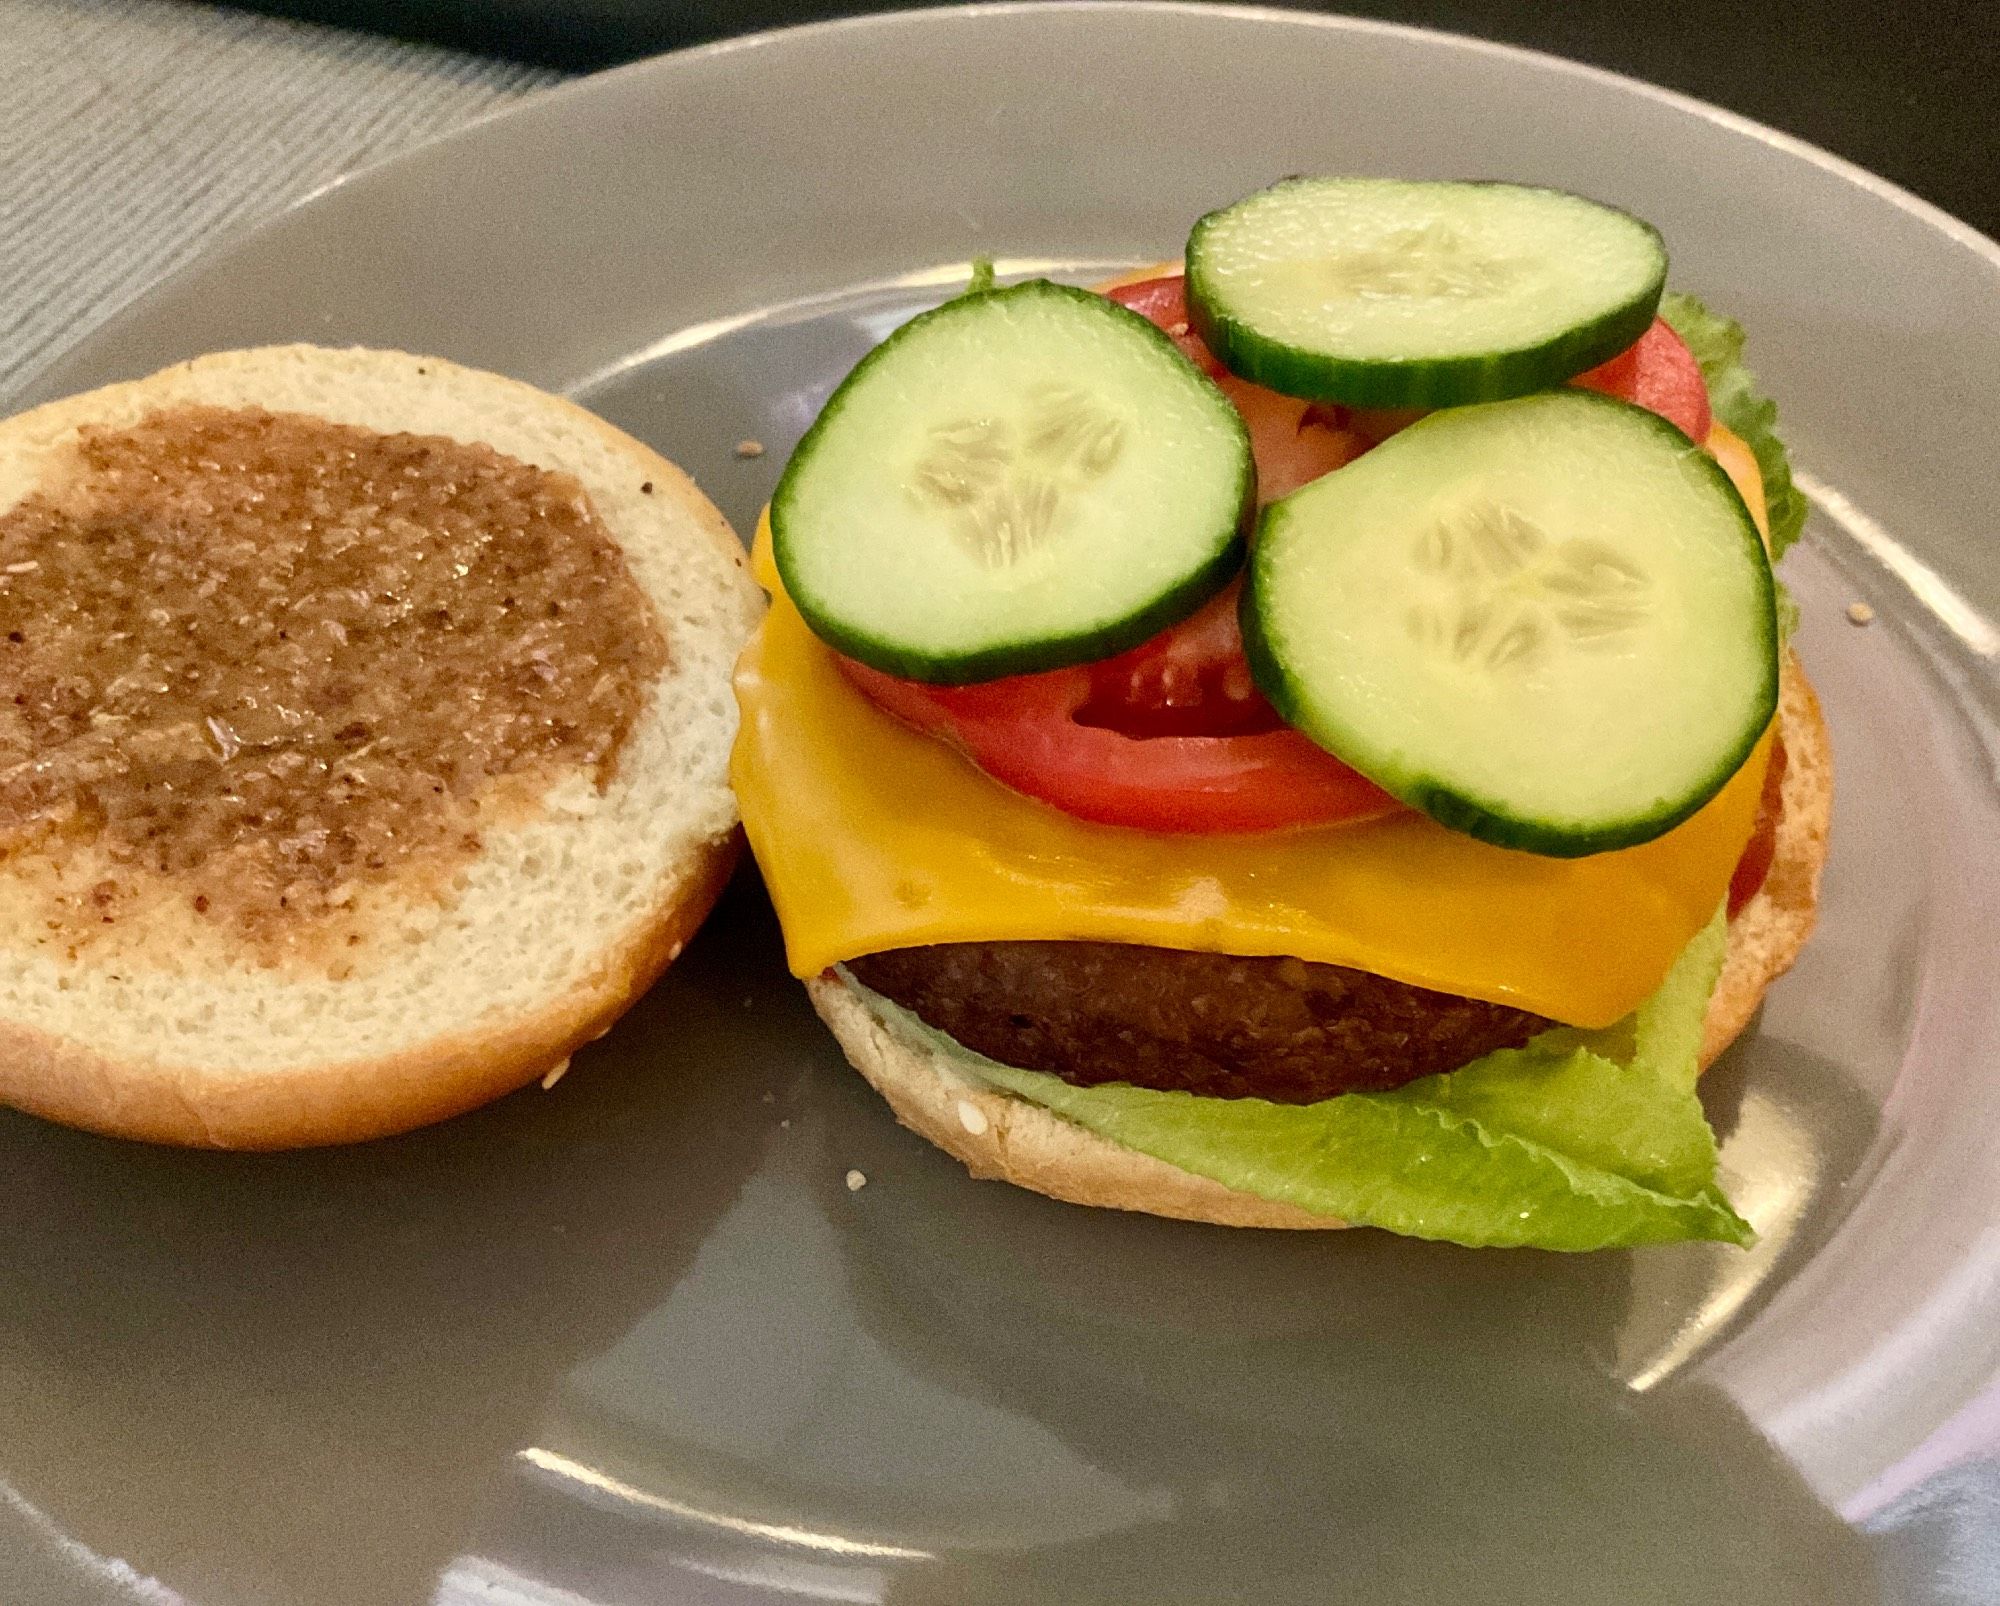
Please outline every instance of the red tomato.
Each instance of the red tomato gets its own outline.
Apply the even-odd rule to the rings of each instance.
[[[1104,292],[1107,297],[1137,312],[1168,334],[1185,355],[1212,378],[1221,378],[1227,371],[1192,328],[1186,300],[1183,275],[1177,273],[1112,287]]]
[[[1338,413],[1269,390],[1227,374],[1216,381],[1248,424],[1256,470],[1259,508],[1358,458],[1370,443],[1352,430]]]
[[[1353,460],[1369,443],[1344,425],[1341,415],[1254,384],[1229,373],[1190,328],[1183,275],[1175,273],[1113,288],[1104,293],[1153,322],[1175,340],[1176,345],[1223,389],[1249,426],[1258,474],[1258,495],[1260,507]]]
[[[1189,619],[1123,655],[1085,666],[949,689],[896,678],[841,657],[840,668],[872,701],[917,728],[952,743],[996,780],[1082,819],[1151,831],[1185,833],[1247,832],[1364,819],[1400,808],[1396,801],[1278,718],[1251,681],[1236,622],[1237,587],[1232,586]]]
[[[1733,873],[1728,891],[1727,914],[1732,919],[1762,888],[1774,858],[1777,832],[1782,816],[1782,784],[1787,762],[1786,751],[1781,737],[1774,737],[1752,835]]]
[[[1640,339],[1613,359],[1576,377],[1571,383],[1638,404],[1669,420],[1698,444],[1706,440],[1712,421],[1706,384],[1696,361],[1683,341],[1663,319],[1657,318]]]

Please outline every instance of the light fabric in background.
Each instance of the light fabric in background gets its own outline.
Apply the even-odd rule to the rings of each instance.
[[[168,0],[0,0],[0,404],[41,366],[108,314],[219,238],[255,222],[332,179],[560,79],[557,73],[431,48]]]

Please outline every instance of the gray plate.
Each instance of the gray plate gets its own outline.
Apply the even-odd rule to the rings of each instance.
[[[1555,61],[1436,35],[1272,12],[1079,5],[897,16],[731,43],[589,80],[330,191],[150,296],[41,378],[37,397],[133,374],[209,347],[302,337],[427,349],[571,391],[686,464],[746,527],[819,399],[854,356],[983,253],[1076,276],[1173,253],[1195,214],[1289,170],[1484,175],[1557,183],[1631,207],[1664,227],[1680,281],[1743,317],[1818,504],[1810,540],[1788,566],[1838,747],[1841,795],[1821,934],[1707,1088],[1733,1194],[1764,1235],[1754,1252],[1695,1246],[1589,1257],[1467,1252],[1364,1233],[1260,1236],[1079,1211],[965,1176],[895,1124],[831,1050],[783,968],[768,907],[748,874],[671,976],[561,1083],[429,1132],[344,1152],[253,1158],[150,1151],[0,1117],[7,1225],[0,1237],[0,1600],[291,1603],[779,1601],[1789,1603],[1996,1601],[2000,1420],[2000,1023],[1992,983],[2000,913],[1995,755],[2000,251],[1898,191],[1780,136],[1667,94]],[[1880,611],[1866,631],[1841,616],[1855,597]]]

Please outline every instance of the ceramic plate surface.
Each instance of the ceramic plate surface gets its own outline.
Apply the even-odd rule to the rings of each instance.
[[[568,391],[685,464],[745,530],[828,388],[888,327],[959,283],[974,255],[1078,280],[1175,253],[1195,215],[1290,171],[1501,177],[1569,187],[1633,209],[1664,229],[1678,282],[1743,320],[1817,511],[1787,569],[1838,753],[1837,819],[1820,934],[1706,1088],[1728,1185],[1762,1242],[1579,1257],[1462,1251],[1371,1234],[1247,1234],[1083,1211],[983,1183],[899,1128],[833,1050],[783,966],[768,905],[748,872],[665,983],[560,1083],[431,1131],[348,1151],[258,1158],[154,1151],[0,1117],[0,1599],[383,1606],[420,1602],[1286,1602],[1824,1606],[2000,1600],[1989,1550],[2000,1524],[1999,803],[1994,777],[2000,599],[2000,251],[1904,194],[1762,128],[1636,84],[1520,52],[1376,25],[1220,8],[1070,5],[900,15],[733,42],[586,81],[329,190],[119,315],[37,381],[35,400],[222,346],[301,338],[428,350]]]

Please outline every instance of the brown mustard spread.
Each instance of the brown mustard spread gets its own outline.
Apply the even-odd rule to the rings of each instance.
[[[35,855],[62,888],[65,858],[92,865],[88,891],[52,893],[50,931],[108,925],[136,901],[166,894],[253,940],[336,914],[366,885],[419,872],[440,885],[479,848],[478,828],[499,808],[530,811],[563,772],[582,771],[603,788],[668,649],[648,602],[577,480],[442,437],[381,434],[300,415],[189,406],[156,413],[130,429],[85,429],[67,473],[0,516],[0,856]]]

